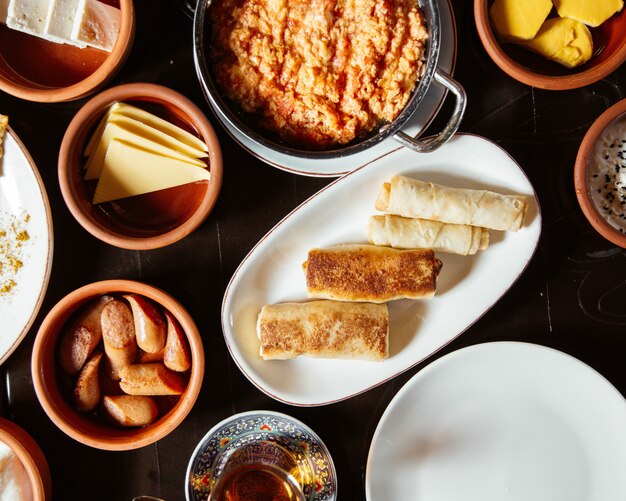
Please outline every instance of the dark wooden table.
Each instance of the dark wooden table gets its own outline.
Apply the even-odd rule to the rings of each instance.
[[[10,115],[11,125],[29,149],[45,181],[52,208],[55,228],[54,263],[49,288],[39,315],[25,341],[1,368],[4,414],[26,429],[41,446],[50,464],[55,500],[130,500],[135,495],[148,494],[171,500],[183,499],[185,469],[192,450],[203,435],[217,422],[237,412],[264,408],[287,413],[307,423],[322,437],[332,454],[337,469],[340,499],[363,500],[365,467],[371,438],[383,411],[401,386],[425,365],[447,353],[469,345],[500,340],[528,341],[568,352],[596,369],[626,395],[626,252],[597,235],[578,208],[573,185],[573,166],[579,143],[593,120],[612,104],[623,98],[626,90],[626,66],[588,88],[559,92],[535,90],[510,79],[493,64],[484,50],[475,31],[471,0],[453,0],[459,37],[456,77],[468,91],[469,105],[460,129],[485,136],[499,143],[520,163],[537,189],[543,213],[543,233],[536,253],[526,272],[497,305],[455,341],[428,360],[384,385],[341,403],[315,408],[298,408],[276,403],[249,383],[230,358],[221,333],[220,306],[226,284],[242,258],[277,221],[331,180],[298,177],[270,167],[246,153],[228,137],[212,117],[223,147],[225,173],[222,191],[215,210],[198,231],[175,245],[149,252],[124,251],[100,242],[82,229],[70,214],[60,194],[57,173],[57,151],[68,123],[84,101],[62,104],[34,104],[0,93],[0,112]],[[201,394],[190,416],[171,434],[154,445],[132,452],[103,452],[79,444],[59,431],[43,412],[34,393],[30,373],[31,348],[41,320],[58,300],[73,290],[92,281],[116,278],[137,279],[157,286],[176,296],[193,315],[203,336],[207,365]],[[137,35],[130,57],[112,85],[130,82],[157,82],[184,93],[210,114],[196,78],[192,56],[192,23],[175,0],[137,0]],[[436,131],[443,119],[437,119],[432,128]],[[441,115],[448,116],[448,102]]]

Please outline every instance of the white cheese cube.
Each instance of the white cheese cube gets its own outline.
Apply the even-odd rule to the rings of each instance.
[[[84,43],[89,46],[108,51],[112,50],[116,42],[120,27],[121,18],[121,14],[120,10],[116,8],[95,0],[79,0],[71,36],[72,40],[77,42]]]
[[[71,38],[79,0],[50,0],[50,5],[44,33],[47,39],[59,43],[67,43],[78,46],[82,48],[86,47],[85,43],[74,41]]]
[[[50,0],[12,0],[9,4],[7,19],[6,25],[10,28],[37,36],[43,36],[49,9]]]

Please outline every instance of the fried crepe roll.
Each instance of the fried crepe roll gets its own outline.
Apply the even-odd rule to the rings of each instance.
[[[257,334],[261,343],[260,355],[265,360],[284,360],[301,355],[324,358],[342,358],[380,361],[388,357],[388,309],[386,304],[352,303],[329,301],[314,301],[305,303],[286,303],[263,306],[257,320]]]
[[[430,249],[401,250],[369,245],[341,245],[322,249],[311,249],[308,254],[308,260],[303,264],[309,297],[347,301],[363,301],[377,303],[404,298],[415,299],[432,297],[435,293],[437,277],[442,266],[441,262]]]
[[[393,176],[389,181],[383,184],[375,204],[377,210],[406,217],[426,219],[455,224],[464,224],[499,230],[517,231],[522,225],[527,207],[526,199],[522,196],[508,196],[485,190],[475,190],[451,188],[401,176]]]
[[[376,245],[388,245],[395,248],[411,249],[416,248],[429,248],[437,252],[444,252],[465,255],[473,255],[479,250],[485,250],[489,243],[489,229],[474,226],[443,223],[429,220],[409,218],[393,215],[371,216],[366,229],[369,241]]]

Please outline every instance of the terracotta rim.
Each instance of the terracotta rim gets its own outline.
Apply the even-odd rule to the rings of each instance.
[[[24,430],[16,424],[4,418],[0,418],[0,440],[8,446],[16,455],[21,462],[25,469],[31,482],[32,496],[34,500],[47,500],[51,498],[52,490],[50,470],[46,459],[41,449],[31,436]]]
[[[534,72],[524,67],[508,56],[502,48],[491,27],[488,9],[488,0],[474,0],[474,16],[478,33],[484,47],[497,66],[514,79],[531,86],[548,90],[565,90],[579,88],[593,83],[600,80],[614,71],[626,60],[626,43],[600,64],[587,70],[575,74],[559,76],[549,76]]]
[[[86,78],[70,86],[50,89],[30,88],[18,85],[0,75],[0,89],[16,97],[37,102],[61,102],[79,99],[95,91],[113,77],[121,67],[130,52],[134,38],[135,30],[135,14],[133,0],[120,0],[121,22],[119,34],[113,49],[99,68]]]
[[[579,148],[574,168],[574,181],[577,199],[585,216],[594,228],[606,239],[622,248],[626,248],[626,234],[621,233],[609,224],[596,208],[590,196],[588,183],[587,172],[589,157],[598,138],[608,125],[626,113],[626,99],[622,99],[604,112],[592,125],[584,137]]]
[[[164,247],[184,238],[200,226],[208,216],[216,203],[221,188],[223,169],[221,150],[217,136],[208,119],[195,104],[178,92],[163,86],[147,83],[132,83],[111,88],[90,99],[78,112],[67,128],[60,147],[58,166],[59,183],[63,197],[70,211],[83,228],[97,238],[114,246],[134,250],[144,250]],[[93,217],[83,210],[77,200],[81,196],[75,188],[71,180],[71,169],[76,166],[71,165],[72,152],[76,145],[77,136],[96,121],[107,108],[116,101],[131,100],[139,98],[151,98],[170,103],[190,118],[190,122],[195,126],[208,146],[209,152],[209,169],[211,176],[208,189],[197,210],[185,221],[174,229],[158,235],[147,237],[133,237],[120,234],[95,221]]]
[[[45,412],[55,425],[70,437],[81,443],[98,449],[115,451],[136,449],[154,443],[169,434],[186,418],[196,401],[202,384],[205,366],[204,350],[199,330],[191,316],[177,300],[167,293],[153,286],[140,282],[120,279],[91,283],[72,292],[59,301],[48,314],[42,323],[34,343],[31,364],[32,379],[37,397]],[[49,389],[53,383],[46,378],[42,366],[56,355],[56,344],[63,325],[70,315],[87,301],[97,296],[114,292],[125,292],[141,294],[154,301],[169,311],[177,320],[186,334],[189,343],[192,359],[191,373],[187,388],[176,405],[168,413],[153,424],[142,429],[151,431],[139,437],[94,435],[86,432],[73,424],[63,416],[69,408],[76,416],[82,416],[79,412],[72,409],[67,402],[62,401],[63,410],[51,395]]]

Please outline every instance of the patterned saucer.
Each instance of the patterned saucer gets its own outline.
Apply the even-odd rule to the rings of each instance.
[[[330,453],[320,438],[305,424],[287,415],[270,411],[252,411],[238,414],[224,420],[212,428],[199,443],[191,457],[187,470],[185,491],[187,501],[207,501],[213,477],[220,474],[224,465],[222,459],[232,450],[254,441],[265,441],[272,442],[288,452],[302,469],[309,472],[311,481],[305,484],[304,489],[305,498],[309,501],[335,501],[337,493],[337,484],[336,473]]]

